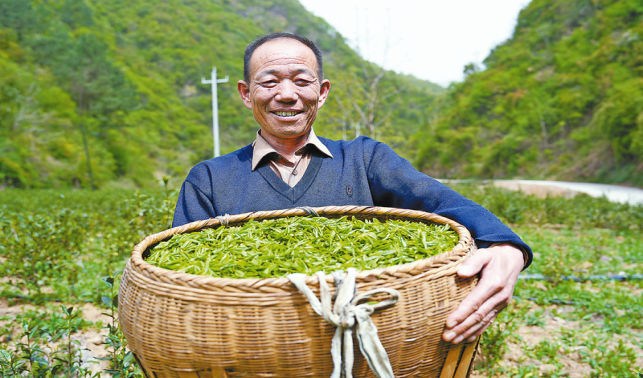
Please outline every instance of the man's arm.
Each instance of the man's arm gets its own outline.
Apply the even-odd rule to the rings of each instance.
[[[463,225],[470,231],[479,248],[478,252],[463,263],[458,273],[462,277],[470,277],[481,272],[481,278],[477,285],[452,314],[447,319],[447,329],[442,337],[447,341],[458,343],[466,339],[473,339],[483,332],[501,310],[507,306],[511,298],[519,272],[531,263],[532,255],[531,248],[489,211],[469,200],[442,184],[419,172],[407,161],[395,154],[387,145],[365,139],[365,159],[375,205],[421,210],[435,213],[454,220]]]

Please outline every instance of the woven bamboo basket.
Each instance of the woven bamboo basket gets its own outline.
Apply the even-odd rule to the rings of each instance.
[[[172,271],[153,266],[144,261],[143,256],[147,250],[175,234],[192,232],[221,226],[222,218],[195,222],[148,236],[135,247],[123,273],[119,294],[119,320],[130,349],[148,377],[212,378],[235,377],[329,377],[333,371],[330,349],[335,328],[314,312],[304,295],[286,278],[256,279],[232,279],[201,276]],[[376,207],[332,206],[313,209],[321,216],[335,218],[347,215],[360,219],[395,219],[427,223],[448,224],[459,234],[460,242],[453,250],[434,257],[407,264],[359,272],[356,279],[358,293],[384,287],[398,290],[401,298],[394,306],[374,313],[371,317],[378,330],[379,337],[387,352],[396,377],[422,377],[463,378],[469,376],[477,342],[453,345],[441,339],[447,317],[475,285],[477,278],[463,279],[456,275],[457,267],[476,249],[468,229],[453,221],[434,214],[418,211]],[[273,210],[229,216],[229,226],[241,225],[251,219],[260,220],[291,216],[307,216],[304,209]],[[353,372],[354,377],[374,377],[355,343],[355,361]],[[316,276],[306,278],[306,284],[319,296],[319,282]],[[332,290],[334,281],[330,274],[325,278]]]

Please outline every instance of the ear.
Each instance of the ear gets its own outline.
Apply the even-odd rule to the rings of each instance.
[[[331,84],[329,80],[324,80],[321,84],[320,92],[320,96],[318,101],[319,103],[319,108],[321,108],[324,104],[326,100],[330,90],[331,86]]]
[[[240,80],[237,84],[237,88],[240,95],[243,101],[245,106],[249,109],[252,110],[252,102],[250,98],[250,92],[249,85],[244,81]]]

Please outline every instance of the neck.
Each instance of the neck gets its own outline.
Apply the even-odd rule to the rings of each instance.
[[[266,141],[269,144],[281,155],[288,159],[292,159],[294,156],[296,151],[305,145],[308,140],[310,133],[310,129],[308,132],[300,136],[292,138],[277,138],[273,136],[266,132],[262,132],[261,135]]]

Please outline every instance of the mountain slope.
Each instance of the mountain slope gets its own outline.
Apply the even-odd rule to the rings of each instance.
[[[480,70],[471,65],[466,68],[467,77],[464,82],[453,85],[437,109],[439,115],[426,131],[416,137],[419,152],[417,161],[426,171],[440,176],[498,178],[514,177],[621,182],[643,185],[643,4],[638,0],[533,0],[520,14],[513,37],[496,48],[485,60],[486,70]]]
[[[243,105],[236,90],[236,81],[242,79],[243,53],[245,46],[257,36],[272,31],[288,31],[302,34],[314,40],[324,52],[326,77],[333,83],[330,100],[320,112],[315,128],[318,134],[332,138],[349,137],[366,132],[408,153],[408,140],[426,121],[426,110],[434,100],[436,89],[415,79],[385,71],[361,59],[328,24],[308,12],[295,0],[262,1],[212,0],[3,0],[0,4],[0,160],[0,185],[22,187],[68,186],[90,187],[92,179],[100,186],[148,186],[163,175],[172,175],[181,180],[193,164],[212,157],[211,114],[211,87],[200,83],[201,77],[208,77],[214,64],[221,76],[229,75],[230,82],[218,85],[219,116],[223,154],[251,142],[258,127],[251,114]]]

